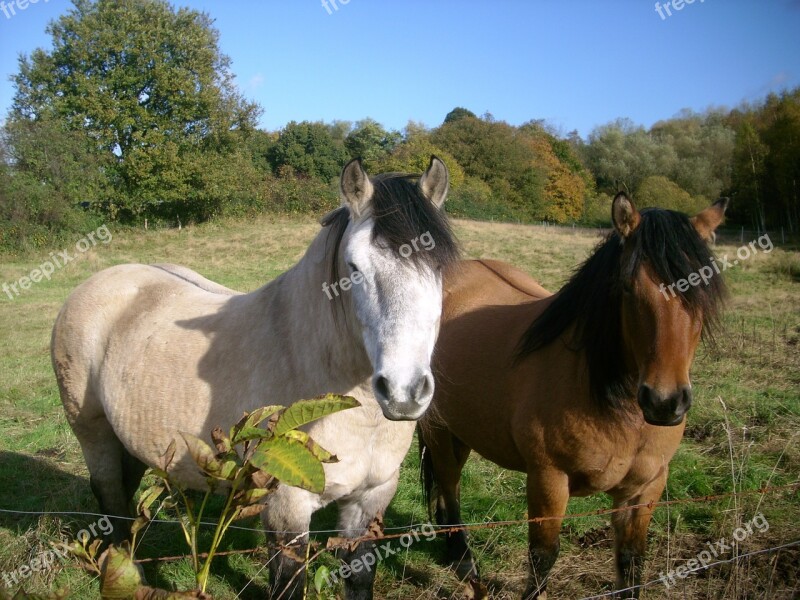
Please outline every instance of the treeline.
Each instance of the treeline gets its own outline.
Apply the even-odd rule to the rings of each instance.
[[[292,122],[276,133],[257,129],[260,107],[245,100],[235,88],[228,58],[220,50],[210,16],[190,9],[174,9],[163,0],[75,0],[73,10],[47,26],[54,47],[20,59],[13,105],[0,134],[0,245],[9,248],[44,245],[60,234],[83,233],[103,221],[174,224],[203,221],[223,215],[246,215],[266,211],[318,214],[337,205],[336,177],[348,159],[361,155],[369,171],[423,172],[431,153],[441,157],[450,167],[452,186],[449,213],[467,218],[598,225],[607,223],[611,195],[622,189],[632,194],[640,206],[657,205],[693,213],[721,195],[733,197],[732,221],[754,229],[781,226],[796,233],[800,224],[797,185],[800,178],[800,89],[769,96],[762,104],[696,114],[688,112],[645,129],[623,119],[597,128],[584,141],[574,132],[566,135],[535,119],[518,127],[457,107],[431,129],[412,122],[400,133],[371,120],[326,123]]]

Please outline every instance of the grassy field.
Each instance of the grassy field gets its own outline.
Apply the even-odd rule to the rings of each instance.
[[[725,274],[732,295],[716,348],[700,348],[693,373],[695,402],[688,418],[687,434],[672,464],[667,493],[671,500],[735,492],[725,500],[659,507],[651,527],[646,582],[693,559],[710,542],[731,538],[733,530],[761,512],[769,523],[768,531],[757,531],[718,559],[726,559],[800,540],[800,492],[751,494],[746,491],[796,482],[800,473],[800,252],[780,247],[753,256]],[[115,232],[111,243],[97,245],[12,300],[3,293],[0,303],[0,510],[0,532],[0,577],[27,564],[57,540],[72,539],[79,530],[97,520],[96,509],[79,447],[64,419],[49,359],[49,334],[58,309],[72,289],[91,274],[107,266],[128,262],[171,262],[183,264],[226,286],[250,292],[283,271],[299,259],[318,226],[310,219],[264,218],[171,230]],[[528,271],[546,287],[555,291],[598,242],[598,232],[458,221],[455,227],[468,256],[504,259]],[[800,550],[796,547],[741,559],[694,574],[668,590],[659,582],[644,590],[643,598],[793,598],[800,594]],[[566,520],[562,533],[562,551],[552,575],[549,598],[580,598],[610,591],[614,576],[610,526],[606,516]],[[462,597],[464,590],[439,560],[442,541],[422,541],[386,560],[378,570],[377,597],[394,599]],[[463,482],[463,516],[468,523],[526,518],[523,475],[503,471],[474,455],[468,463]],[[495,598],[517,598],[525,579],[525,525],[476,530],[471,537],[483,575]],[[262,555],[219,559],[210,591],[217,598],[263,598],[266,580]],[[413,447],[404,465],[400,489],[385,518],[387,527],[405,527],[427,521],[418,480],[417,451]],[[22,580],[27,591],[69,590],[69,598],[99,598],[97,582],[68,561]],[[177,526],[157,523],[146,534],[138,557],[184,554]],[[187,561],[177,561],[144,567],[150,584],[189,589],[194,581]],[[0,282],[15,282],[50,257],[48,252],[32,255],[0,257]],[[263,542],[256,520],[244,522],[224,543],[227,549],[254,548]],[[569,509],[573,514],[610,506],[605,496],[572,500]],[[314,519],[313,529],[328,530],[335,522],[335,512],[326,509]],[[311,567],[336,564],[327,554]],[[735,253],[735,246],[719,245],[717,254]]]

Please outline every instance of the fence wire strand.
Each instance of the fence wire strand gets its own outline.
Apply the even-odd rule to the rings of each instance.
[[[663,506],[714,502],[731,498],[800,490],[800,480],[791,484],[696,497],[657,501],[647,503],[561,515],[534,517],[525,519],[466,523],[455,526],[433,526],[433,535],[517,526],[553,520],[568,520],[610,515],[615,513],[643,508],[653,509]],[[319,548],[296,573],[295,578],[307,568],[308,564],[324,553],[346,548],[353,548],[361,543],[399,539],[412,534],[414,525],[385,528],[382,536],[371,535],[351,538]],[[800,539],[777,546],[754,551],[704,565],[685,571],[687,575],[754,556],[776,552],[800,545]],[[296,547],[295,542],[306,536],[343,533],[338,529],[325,529],[302,532],[288,543],[280,547],[238,593],[237,598],[254,580],[283,550]],[[78,516],[108,516],[99,513],[76,511],[19,511],[0,508],[0,513],[39,516],[55,515]],[[586,597],[580,600],[594,600],[609,597],[619,593],[642,589],[664,582],[661,578],[634,586]],[[143,558],[134,560],[137,564],[183,560],[191,557],[189,554],[176,556]],[[215,556],[254,554],[265,551],[264,547],[215,552]],[[232,525],[231,529],[268,533],[286,533]],[[178,520],[152,519],[152,523],[179,524]],[[201,525],[210,526],[217,523],[203,521]],[[208,556],[204,553],[198,557]]]

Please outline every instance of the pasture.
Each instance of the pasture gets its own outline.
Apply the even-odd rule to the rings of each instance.
[[[800,255],[796,248],[776,247],[769,253],[759,250],[724,273],[731,295],[716,346],[700,346],[693,370],[694,404],[688,416],[687,433],[673,461],[665,498],[673,500],[724,494],[722,499],[658,507],[650,532],[650,549],[645,571],[643,598],[794,598],[800,591],[800,547],[764,552],[692,573],[668,589],[657,578],[685,564],[722,538],[731,543],[734,530],[761,513],[770,527],[757,529],[714,559],[719,562],[800,540],[800,491],[751,493],[761,488],[796,483],[800,470]],[[72,539],[80,529],[97,521],[96,506],[78,444],[65,421],[49,359],[49,336],[56,314],[70,291],[94,272],[111,265],[129,262],[170,262],[185,265],[226,286],[250,292],[295,264],[319,227],[312,219],[265,216],[254,219],[221,221],[179,230],[119,230],[108,244],[98,244],[12,300],[4,293],[0,302],[0,507],[0,536],[0,578],[28,564],[59,539]],[[600,240],[596,231],[456,221],[455,229],[468,257],[490,257],[514,263],[554,292]],[[609,517],[600,515],[565,520],[561,550],[548,590],[550,598],[583,598],[611,591],[614,573]],[[444,542],[423,537],[407,549],[400,547],[378,567],[377,597],[397,599],[463,597],[465,590],[439,562]],[[524,475],[506,472],[473,454],[463,475],[462,514],[467,524],[525,519]],[[473,530],[470,542],[493,598],[516,598],[525,579],[526,528],[525,524]],[[215,598],[256,598],[264,595],[267,553],[229,556],[216,562],[211,592]],[[399,491],[384,519],[388,533],[428,522],[418,478],[415,445],[404,463]],[[97,582],[70,562],[20,579],[26,591],[44,592],[68,587],[71,598],[99,598]],[[136,558],[182,555],[186,550],[175,525],[156,522],[145,535]],[[189,590],[194,579],[187,560],[144,565],[149,584]],[[0,282],[16,282],[49,258],[49,251],[0,258]],[[257,520],[248,520],[226,540],[224,550],[256,548],[263,540]],[[604,496],[571,500],[569,513],[584,513],[611,506]],[[312,522],[314,530],[330,530],[336,515],[327,509]],[[719,242],[715,253],[734,256],[738,244]],[[324,555],[310,567],[338,564],[331,556]],[[313,537],[324,545],[327,532]]]

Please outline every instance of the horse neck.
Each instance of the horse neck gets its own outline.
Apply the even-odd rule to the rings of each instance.
[[[326,251],[331,244],[327,243],[328,229],[323,229],[312,242],[302,259],[292,268],[274,280],[249,295],[250,322],[257,328],[256,335],[261,336],[260,347],[270,349],[280,348],[279,352],[267,352],[269,361],[276,363],[266,367],[283,369],[296,381],[307,382],[308,393],[318,394],[326,392],[344,393],[369,380],[372,370],[349,298],[346,294],[332,300],[324,293],[322,285],[330,279],[330,257]],[[340,262],[340,272],[344,272],[344,263],[338,258]]]

